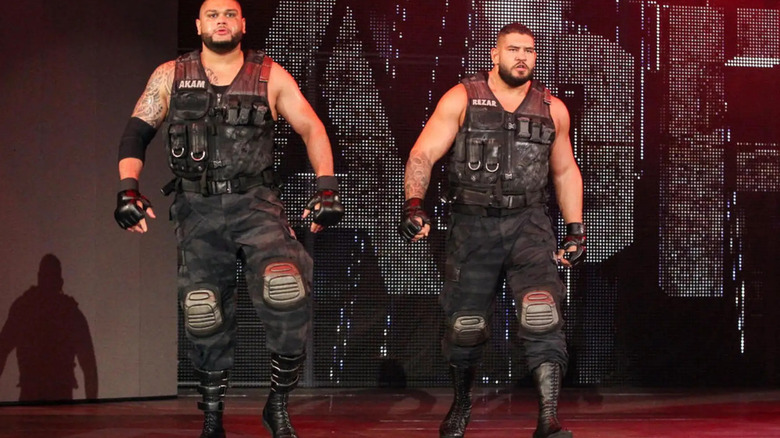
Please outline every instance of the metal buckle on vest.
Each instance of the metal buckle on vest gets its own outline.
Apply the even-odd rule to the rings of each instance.
[[[469,162],[468,164],[468,168],[473,171],[474,171],[478,170],[481,166],[481,161],[477,161],[476,166],[477,167],[472,167],[472,162]]]
[[[183,148],[171,148],[171,153],[173,157],[178,158],[182,157],[184,155],[185,149]]]
[[[495,163],[495,167],[496,168],[492,169],[489,167],[489,163],[486,163],[485,166],[486,171],[490,173],[495,173],[499,168],[499,163]]]
[[[202,161],[205,157],[206,156],[206,152],[205,151],[201,151],[199,157],[196,157],[196,152],[191,152],[190,155],[193,160],[197,162],[198,162]]]
[[[228,193],[234,193],[234,188],[232,182],[228,180],[228,181],[207,181],[208,193],[211,195],[218,195]]]

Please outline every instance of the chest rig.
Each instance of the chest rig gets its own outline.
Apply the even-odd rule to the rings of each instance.
[[[208,80],[198,50],[177,58],[168,116],[166,145],[169,165],[175,175],[183,180],[199,180],[205,189],[207,183],[221,187],[232,180],[259,177],[272,169],[274,123],[267,96],[267,83],[273,61],[261,51],[247,51],[243,66],[236,77],[223,94],[216,93]]]
[[[546,202],[546,188],[548,181],[550,147],[555,138],[555,126],[550,114],[551,94],[539,81],[533,81],[524,100],[514,112],[505,111],[488,86],[486,73],[479,73],[461,80],[468,93],[468,104],[464,121],[457,135],[451,152],[449,165],[450,197],[453,203],[457,204],[504,209],[513,209]]]

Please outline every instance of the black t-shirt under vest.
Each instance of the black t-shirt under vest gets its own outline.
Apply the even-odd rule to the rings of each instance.
[[[450,155],[449,178],[454,203],[511,208],[515,207],[507,197],[513,195],[523,195],[526,203],[544,202],[548,181],[550,148],[555,138],[555,126],[550,114],[551,93],[539,81],[533,81],[524,100],[514,112],[505,111],[489,87],[486,72],[466,77],[461,82],[467,88],[468,104],[463,124],[458,133]]]
[[[274,123],[267,96],[267,84],[272,62],[262,51],[247,51],[244,63],[233,82],[220,94],[209,82],[205,71],[201,63],[199,51],[194,51],[177,58],[167,123],[167,147],[170,167],[177,176],[192,180],[205,178],[211,181],[226,181],[239,177],[252,177],[273,166],[273,148]]]

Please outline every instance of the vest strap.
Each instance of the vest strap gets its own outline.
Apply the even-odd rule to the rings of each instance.
[[[271,58],[266,54],[263,59],[261,67],[261,73],[260,71],[259,81],[264,82],[268,82],[270,75],[272,64],[273,62]]]

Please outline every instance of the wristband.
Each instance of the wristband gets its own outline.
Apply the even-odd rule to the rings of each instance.
[[[585,227],[583,223],[575,222],[566,224],[567,235],[576,236],[581,236],[585,234]]]
[[[120,179],[119,185],[120,191],[132,190],[139,191],[139,183],[137,179],[131,177]]]
[[[339,190],[338,180],[336,176],[330,175],[320,176],[316,178],[315,182],[317,191],[328,190],[335,191]]]

